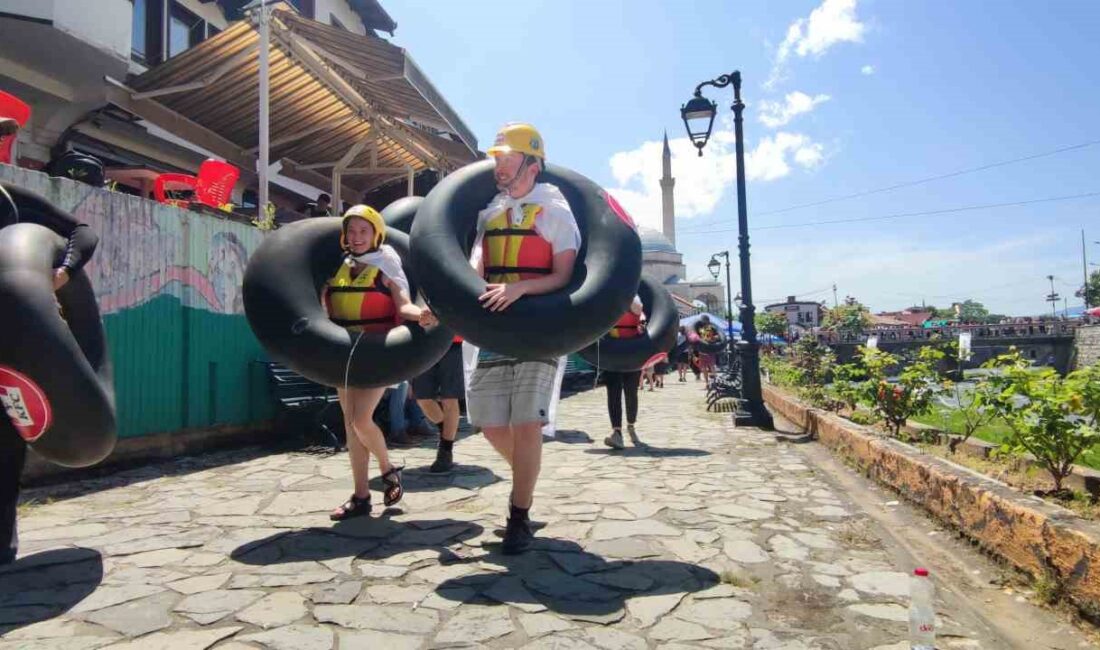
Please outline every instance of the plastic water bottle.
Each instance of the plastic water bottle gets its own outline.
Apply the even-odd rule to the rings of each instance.
[[[935,630],[934,587],[926,568],[916,568],[910,580],[910,601],[909,616],[910,646],[911,650],[935,650]]]

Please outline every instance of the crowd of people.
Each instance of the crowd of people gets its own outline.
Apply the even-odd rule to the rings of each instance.
[[[433,367],[415,378],[389,387],[363,388],[337,385],[352,476],[352,494],[329,514],[335,522],[372,513],[369,479],[372,463],[380,474],[383,506],[393,506],[403,499],[402,468],[392,460],[389,447],[409,445],[413,437],[437,436],[437,453],[430,472],[441,473],[452,470],[462,399],[470,426],[481,433],[511,468],[512,486],[502,548],[504,554],[523,553],[533,541],[530,512],[541,467],[543,428],[550,423],[560,387],[562,359],[520,359],[494,351],[491,344],[464,356],[464,341],[456,335],[449,350]],[[503,312],[524,296],[553,293],[570,282],[582,236],[569,204],[556,186],[539,181],[547,160],[541,135],[529,124],[510,124],[502,129],[488,152],[495,162],[494,178],[499,193],[479,213],[470,262],[487,283],[480,300],[483,309]],[[357,337],[369,332],[384,333],[406,321],[428,328],[440,323],[430,307],[414,302],[400,256],[386,242],[386,225],[380,213],[368,205],[354,205],[344,213],[340,231],[341,258],[333,260],[334,271],[324,285],[321,298],[330,319]],[[613,449],[624,449],[623,424],[632,445],[643,446],[637,427],[639,391],[663,389],[665,376],[675,368],[682,383],[690,370],[698,381],[708,379],[715,367],[715,356],[700,347],[717,339],[718,333],[705,317],[697,328],[680,328],[676,348],[642,369],[626,372],[603,371],[611,433],[603,441]],[[14,449],[0,452],[0,564],[14,561],[17,544],[15,510],[26,443],[3,421],[0,442]],[[56,270],[55,289],[88,259],[95,247],[94,235],[83,224],[45,222],[47,226],[70,239],[70,253]],[[636,295],[630,308],[605,336],[628,339],[642,334],[645,323],[642,302]],[[310,205],[310,214],[323,215],[331,211],[327,195]],[[384,419],[376,412],[385,399]]]

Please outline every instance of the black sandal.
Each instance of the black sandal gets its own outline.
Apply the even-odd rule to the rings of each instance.
[[[340,521],[360,516],[370,515],[372,509],[370,496],[363,498],[358,498],[354,494],[349,497],[347,501],[340,506],[337,511],[330,513],[330,520],[336,521]]]
[[[392,506],[402,500],[403,494],[403,489],[401,479],[402,471],[405,466],[391,466],[391,469],[381,475],[381,479],[385,487],[384,492],[384,503],[386,507]]]

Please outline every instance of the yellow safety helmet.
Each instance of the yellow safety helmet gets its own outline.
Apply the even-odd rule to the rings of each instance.
[[[373,208],[364,204],[361,204],[350,207],[343,217],[342,223],[340,244],[342,249],[347,250],[348,248],[346,240],[347,229],[349,221],[354,218],[360,218],[365,220],[372,225],[375,233],[371,248],[373,249],[378,247],[385,241],[385,224],[383,218],[380,213]]]
[[[504,126],[497,134],[493,145],[486,152],[491,156],[512,152],[517,152],[537,158],[545,163],[545,152],[543,139],[539,133],[532,125],[525,123],[511,123]]]

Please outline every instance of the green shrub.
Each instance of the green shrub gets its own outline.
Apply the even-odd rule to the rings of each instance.
[[[1063,490],[1063,481],[1072,471],[1073,465],[1082,454],[1100,440],[1091,393],[1092,387],[1086,385],[1091,377],[1089,373],[1076,372],[1064,378],[1051,368],[1034,369],[1015,349],[986,364],[1000,372],[990,377],[992,406],[1009,424],[1011,433],[1005,445],[1015,453],[1027,452],[1033,455],[1053,478],[1056,492]]]
[[[915,361],[902,370],[896,383],[891,384],[887,379],[887,370],[899,364],[897,357],[876,349],[861,348],[862,362],[867,371],[868,379],[863,383],[873,409],[883,420],[892,435],[899,438],[902,428],[911,416],[926,414],[932,410],[936,396],[942,392],[943,386],[937,367],[944,357],[942,350],[930,346],[921,348]]]

